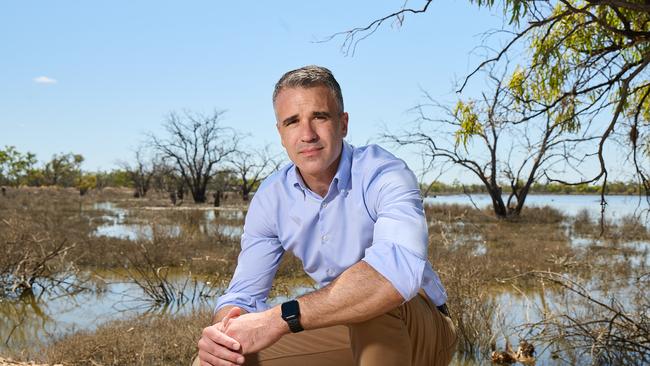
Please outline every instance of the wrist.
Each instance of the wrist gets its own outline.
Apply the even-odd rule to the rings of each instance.
[[[282,313],[280,304],[268,310],[270,319],[270,327],[281,336],[291,333],[291,332],[287,323],[282,317]]]

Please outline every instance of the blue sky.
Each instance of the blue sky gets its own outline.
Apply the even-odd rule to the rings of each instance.
[[[65,1],[3,2],[0,6],[0,145],[15,145],[18,150],[35,152],[41,162],[60,152],[82,153],[86,159],[83,168],[88,170],[113,169],[119,160],[128,160],[146,132],[161,133],[161,124],[169,112],[185,109],[205,113],[215,110],[227,110],[222,123],[250,134],[249,143],[261,146],[269,142],[281,149],[275,127],[271,99],[273,85],[284,72],[308,64],[319,64],[331,69],[341,84],[350,122],[348,141],[358,145],[376,141],[382,125],[396,130],[416,117],[407,110],[422,101],[421,87],[441,101],[455,102],[453,83],[473,69],[482,58],[471,55],[486,30],[500,28],[503,22],[499,11],[480,10],[466,1],[439,0],[426,14],[408,17],[403,27],[386,25],[360,44],[353,56],[341,53],[342,37],[318,44],[333,33],[368,24],[371,20],[399,9],[403,1],[327,1],[222,2],[212,1],[113,1],[109,2]],[[416,169],[420,161],[407,151],[393,151]],[[465,179],[455,172],[441,180]],[[411,6],[419,7],[420,2],[410,1]]]

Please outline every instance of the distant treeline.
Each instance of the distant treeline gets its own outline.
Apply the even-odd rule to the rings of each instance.
[[[539,194],[600,194],[601,186],[592,184],[566,185],[558,183],[534,183],[531,187],[531,192]],[[488,193],[484,185],[480,184],[463,184],[456,182],[449,184],[436,181],[428,185],[425,184],[421,185],[421,190],[428,195],[446,194],[479,193]],[[642,191],[642,186],[635,182],[628,182],[616,181],[607,183],[606,194],[619,195],[635,195]],[[509,185],[504,183],[502,186],[504,192],[510,192]]]
[[[101,189],[105,187],[117,187],[136,188],[144,178],[144,172],[129,167],[97,172],[84,171],[80,168],[85,158],[79,154],[70,153],[54,155],[49,161],[38,163],[35,154],[18,152],[13,146],[7,146],[0,150],[0,186],[27,186],[36,187],[45,186],[74,187],[79,189],[82,194],[91,189]],[[183,189],[181,180],[177,172],[164,166],[158,166],[146,174],[147,185],[154,189],[164,191]],[[591,184],[567,185],[556,183],[534,183],[531,188],[531,193],[562,194],[599,194],[602,186]],[[436,181],[428,185],[423,183],[420,190],[427,195],[473,193],[488,193],[483,184],[463,184],[456,182],[449,184]],[[242,183],[242,178],[230,170],[215,172],[213,182],[217,190],[236,190]],[[629,195],[640,194],[642,186],[635,182],[614,181],[607,184],[606,194]],[[503,183],[503,192],[510,192],[508,183]],[[249,188],[254,191],[260,183],[258,181]]]
[[[6,146],[0,149],[0,186],[13,187],[27,186],[32,187],[50,187],[77,188],[82,195],[90,190],[111,187],[136,189],[146,179],[147,190],[151,188],[158,191],[187,190],[177,172],[165,166],[158,166],[145,172],[141,165],[135,169],[125,164],[128,168],[119,168],[108,171],[90,171],[82,170],[81,165],[85,159],[81,154],[69,153],[54,154],[50,160],[39,162],[34,154],[30,152],[23,153],[17,150],[12,146]],[[239,178],[231,172],[216,171],[212,180],[213,185],[219,185],[219,187],[209,187],[215,190],[219,189],[234,190],[241,183]],[[258,183],[251,188],[257,188]]]

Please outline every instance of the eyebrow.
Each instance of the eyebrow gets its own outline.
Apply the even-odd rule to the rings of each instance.
[[[324,111],[317,111],[312,113],[313,117],[325,117],[330,118],[331,116],[332,115],[328,112]]]
[[[325,111],[316,111],[312,113],[312,117],[322,117],[331,118],[331,114],[329,112]],[[292,122],[294,122],[299,118],[297,113],[294,115],[290,116],[285,119],[282,121],[282,125],[286,125]]]
[[[282,125],[286,125],[298,119],[298,115],[296,114],[287,118],[282,121]]]

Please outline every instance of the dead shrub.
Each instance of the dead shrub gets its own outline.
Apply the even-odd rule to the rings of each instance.
[[[478,266],[468,265],[458,265],[451,263],[443,268],[442,277],[449,296],[447,301],[452,319],[456,326],[459,339],[458,353],[477,356],[481,354],[487,355],[493,332],[493,323],[497,310],[497,306],[493,296],[489,292],[488,287],[481,274],[482,268]]]
[[[587,288],[564,275],[546,271],[529,274],[542,282],[551,283],[563,289],[564,299],[558,302],[558,311],[547,308],[541,309],[541,320],[535,323],[522,325],[521,328],[535,335],[530,339],[548,346],[554,354],[572,363],[600,365],[640,365],[650,363],[650,307],[650,301],[647,296],[650,283],[649,278],[640,277],[628,284],[630,297],[626,304],[612,297]]]
[[[641,214],[637,215],[630,214],[622,217],[618,226],[618,230],[620,231],[620,239],[624,241],[643,240],[650,240],[650,232],[648,228],[644,224],[642,220]]]
[[[152,250],[144,242],[139,245],[134,246],[133,250],[126,254],[129,264],[124,270],[130,281],[141,288],[143,295],[138,300],[151,303],[156,306],[165,305],[184,305],[210,301],[219,296],[223,291],[225,285],[224,280],[218,276],[210,281],[199,281],[188,271],[179,272],[174,276],[170,276],[170,266],[160,266],[151,259]]]
[[[197,351],[196,343],[203,327],[209,324],[212,314],[211,309],[202,308],[187,315],[165,316],[151,316],[115,321],[99,326],[95,332],[81,332],[63,337],[53,342],[45,351],[46,360],[50,363],[60,363],[67,365],[93,366],[98,365],[189,365]]]
[[[83,282],[78,270],[67,258],[69,253],[75,244],[63,239],[57,239],[53,238],[34,223],[14,217],[0,220],[0,242],[5,252],[0,258],[0,297],[17,297],[26,292],[33,292],[36,287],[41,291],[55,291],[69,293],[79,291]]]

